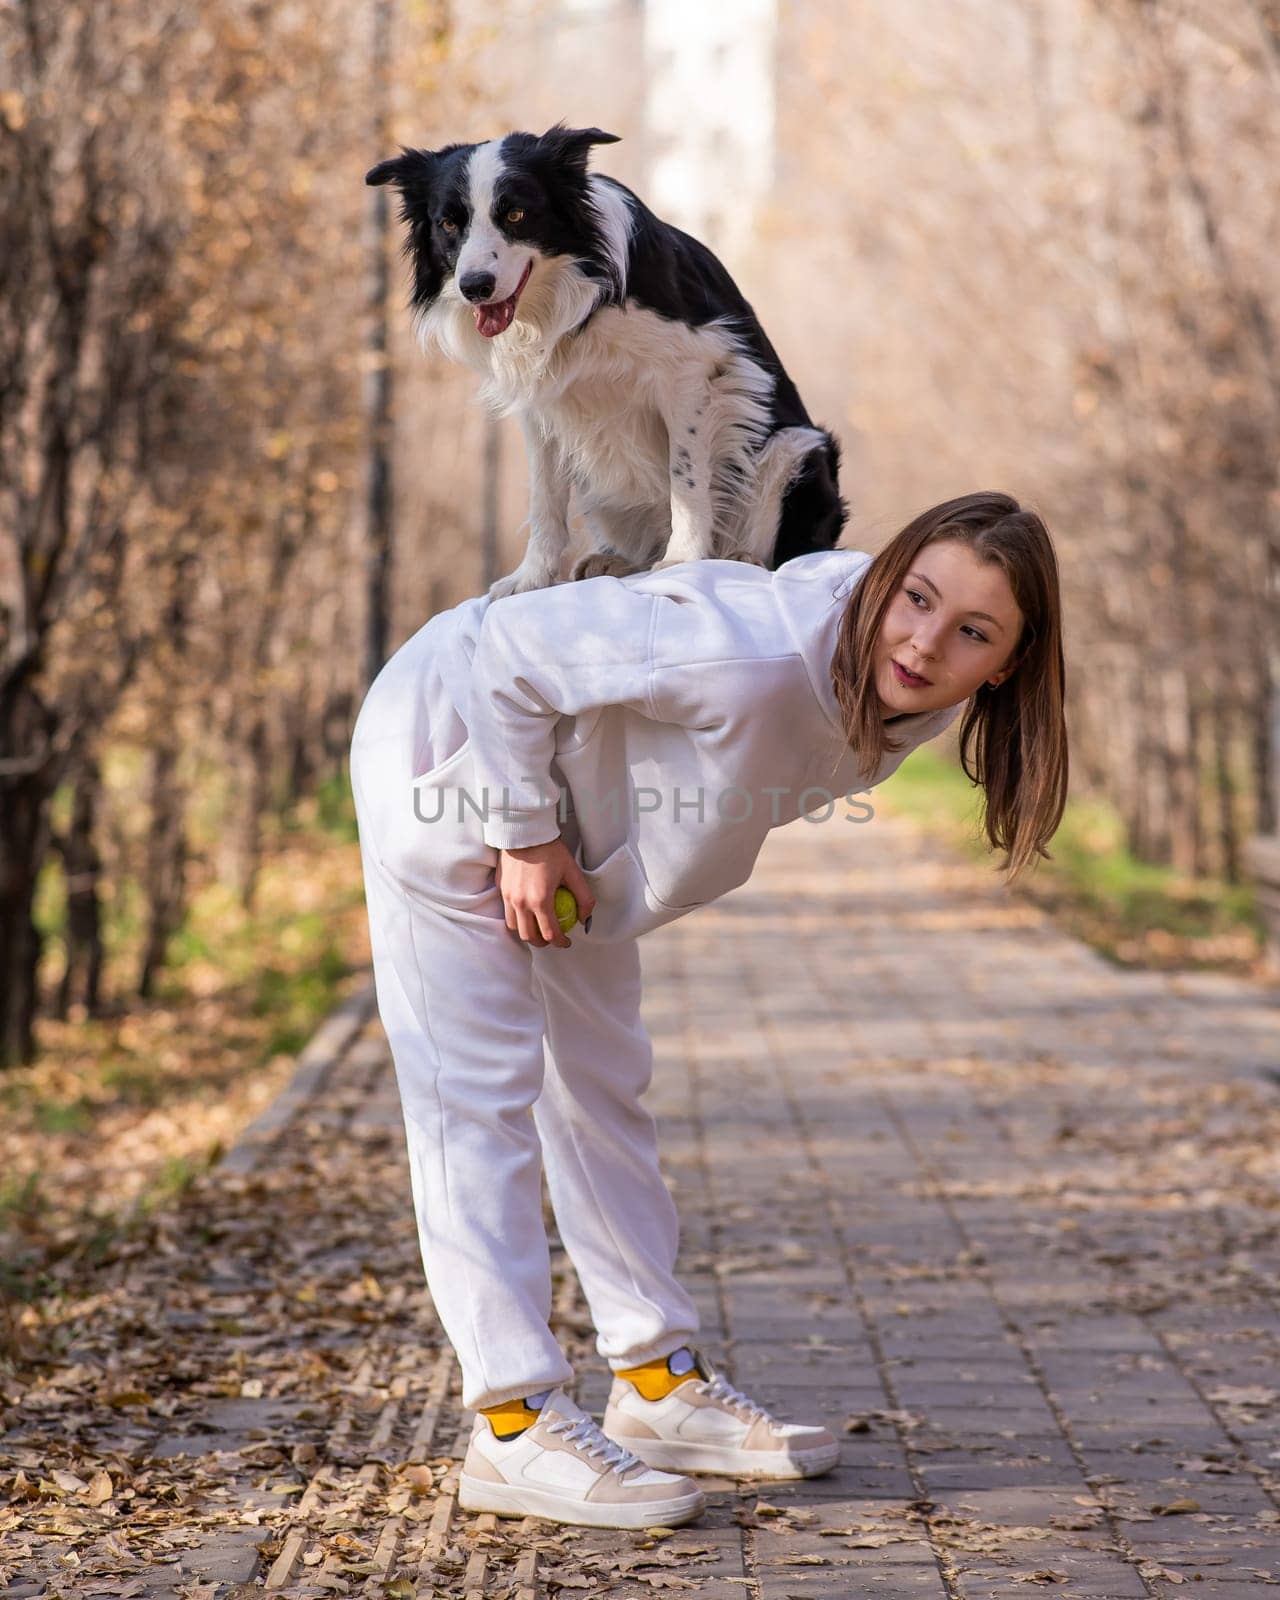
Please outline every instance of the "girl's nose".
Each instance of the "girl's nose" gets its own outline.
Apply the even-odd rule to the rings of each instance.
[[[940,647],[940,641],[937,630],[925,628],[918,629],[913,638],[913,645],[921,659],[934,659]]]

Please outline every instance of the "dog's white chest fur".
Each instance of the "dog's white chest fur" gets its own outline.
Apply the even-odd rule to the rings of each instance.
[[[555,446],[561,469],[573,481],[583,505],[666,509],[672,495],[672,454],[683,446],[713,464],[718,488],[730,461],[739,472],[737,500],[752,475],[754,452],[770,429],[768,404],[775,379],[745,353],[725,327],[713,323],[698,327],[664,317],[635,303],[600,308],[583,327],[571,331],[595,295],[575,303],[580,279],[565,273],[544,284],[531,284],[515,324],[501,339],[486,340],[476,332],[469,311],[443,303],[429,313],[424,331],[454,357],[483,375],[479,398],[499,415],[518,413]]]
[[[736,354],[723,332],[677,324],[634,304],[601,309],[581,332],[560,341],[528,408],[530,417],[555,444],[563,467],[587,504],[665,508],[671,496],[671,424],[686,414],[699,416],[690,426],[705,428],[708,454],[716,457],[735,442],[725,434],[746,431],[752,444],[763,434],[768,418],[754,416],[757,404],[766,398],[772,381],[762,370]],[[732,391],[736,389],[746,403],[733,407]],[[493,384],[501,383],[501,370],[494,368]],[[726,383],[733,368],[736,381]]]

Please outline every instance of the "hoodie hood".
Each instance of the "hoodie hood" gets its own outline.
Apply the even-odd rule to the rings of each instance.
[[[830,667],[846,602],[873,559],[870,554],[860,551],[837,549],[794,558],[781,566],[773,575],[776,603],[799,650],[816,697],[834,733],[843,740],[843,729],[837,699],[831,682]]]

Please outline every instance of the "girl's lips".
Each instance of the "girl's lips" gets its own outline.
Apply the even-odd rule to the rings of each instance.
[[[897,679],[905,687],[927,687],[930,681],[920,676],[911,674],[891,658]]]

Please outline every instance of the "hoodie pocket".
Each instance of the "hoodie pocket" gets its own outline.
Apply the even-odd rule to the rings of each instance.
[[[746,836],[738,825],[724,824],[700,834],[673,829],[639,835],[637,851],[654,903],[678,914],[713,902],[749,879],[761,845],[755,833]]]
[[[580,849],[574,852],[595,899],[591,932],[586,936],[594,942],[609,943],[636,937],[678,917],[687,909],[666,906],[652,894],[640,863],[630,843],[624,840],[594,868],[582,866]]]
[[[652,888],[632,844],[628,842],[619,846],[604,859],[598,868],[582,870],[596,897],[590,939],[608,943],[636,937],[674,921],[707,903],[702,900],[673,904],[661,899]]]

